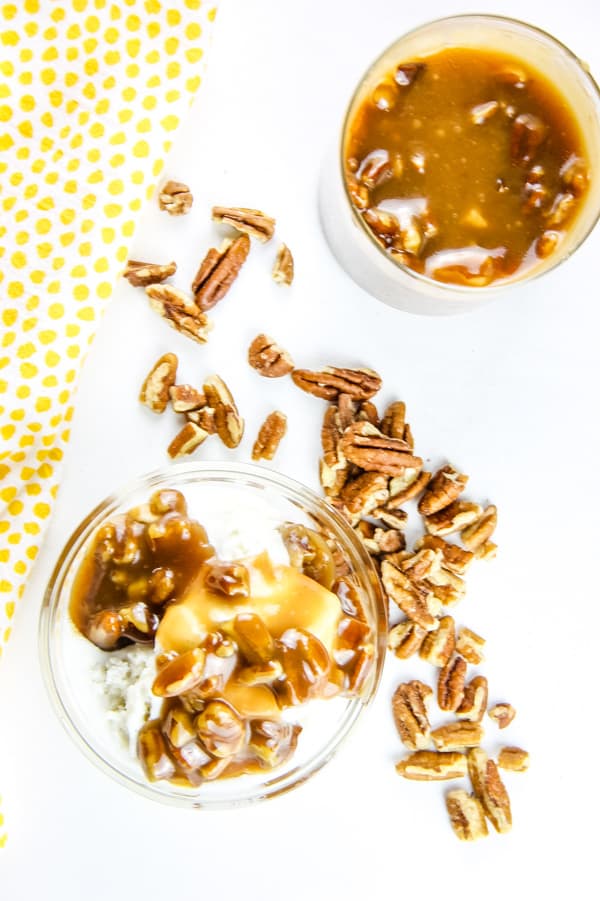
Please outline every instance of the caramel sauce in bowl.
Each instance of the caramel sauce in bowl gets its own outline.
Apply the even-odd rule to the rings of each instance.
[[[321,174],[320,213],[325,235],[337,259],[356,282],[384,303],[410,312],[436,314],[463,312],[551,270],[571,255],[590,233],[600,214],[600,92],[588,70],[563,44],[537,28],[511,19],[484,15],[462,15],[425,24],[399,39],[374,62],[357,87],[345,115],[340,142]]]
[[[331,759],[374,697],[381,674],[387,641],[387,608],[373,563],[348,524],[321,498],[305,487],[258,464],[178,464],[148,475],[102,502],[76,529],[61,554],[47,588],[40,618],[40,644],[43,672],[51,701],[69,735],[96,766],[125,786],[151,798],[176,805],[206,809],[234,807],[276,796],[303,783]],[[128,747],[112,726],[124,711],[106,706],[111,680],[120,677],[123,667],[134,670],[141,659],[147,695],[157,694]],[[280,536],[293,522],[324,537],[333,549],[337,568],[299,571]],[[357,690],[348,690],[347,650],[350,633],[367,639],[372,662]],[[274,639],[275,657],[261,657],[254,621]],[[335,586],[341,571],[354,587],[350,596]],[[279,689],[261,675],[274,667]],[[169,509],[151,510],[156,497]],[[195,708],[195,691],[208,691]],[[304,533],[293,536],[301,553]],[[197,685],[196,669],[204,681]],[[116,669],[104,665],[116,660]]]

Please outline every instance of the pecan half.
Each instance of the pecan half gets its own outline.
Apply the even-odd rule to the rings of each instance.
[[[467,668],[466,660],[459,656],[455,656],[441,669],[438,680],[437,695],[438,704],[440,709],[455,712],[463,700],[464,694],[465,677]]]
[[[476,723],[459,721],[447,724],[436,729],[431,732],[431,737],[435,745],[438,750],[454,751],[469,747],[476,747],[480,745],[483,738],[483,730],[480,724]]]
[[[285,244],[281,244],[277,252],[272,272],[272,278],[276,283],[288,286],[292,284],[294,276],[294,262],[292,254],[290,250]]]
[[[525,772],[529,766],[529,756],[528,752],[518,747],[512,746],[506,746],[500,749],[498,757],[498,767],[515,772]]]
[[[456,639],[456,651],[469,662],[476,665],[484,661],[483,648],[485,644],[485,639],[466,627],[461,627],[458,631]]]
[[[169,445],[167,449],[169,455],[172,459],[191,453],[206,440],[209,433],[201,428],[193,422],[187,422],[185,426],[181,429]]]
[[[176,273],[177,267],[175,261],[165,264],[158,264],[133,260],[128,260],[125,268],[123,272],[123,277],[127,279],[132,286],[137,287],[145,287],[151,284],[160,283]]]
[[[217,375],[212,375],[205,380],[203,387],[209,407],[214,411],[214,420],[216,432],[227,448],[236,448],[241,441],[244,430],[244,421],[240,416],[232,395],[224,381]]]
[[[454,501],[444,508],[430,515],[424,517],[425,526],[430,535],[443,536],[460,530],[465,526],[470,524],[481,516],[482,510],[480,505],[464,501]]]
[[[438,621],[436,617],[440,608],[432,593],[418,584],[414,584],[402,571],[399,565],[393,560],[394,554],[390,557],[384,558],[381,565],[381,574],[383,585],[390,599],[394,601],[406,615],[410,619],[427,631],[435,630],[438,626]]]
[[[224,241],[219,250],[211,248],[201,263],[191,287],[198,309],[205,311],[210,309],[226,295],[237,277],[250,251],[250,240],[245,234],[232,241],[228,240]]]
[[[187,384],[174,385],[170,388],[169,393],[171,402],[174,412],[181,413],[185,413],[197,410],[206,405],[206,399],[204,395],[191,385]]]
[[[467,758],[469,776],[475,793],[481,802],[485,812],[497,832],[506,834],[511,828],[512,820],[509,796],[499,774],[495,762],[489,758],[482,748],[473,748],[468,751]]]
[[[248,208],[243,208],[215,206],[212,209],[212,219],[217,222],[231,226],[238,231],[255,238],[265,243],[274,236],[276,220],[259,210]]]
[[[453,831],[461,841],[473,841],[488,835],[488,830],[483,808],[480,801],[461,788],[449,792],[446,796],[446,806]]]
[[[252,450],[252,459],[256,461],[261,459],[272,460],[287,429],[287,417],[279,411],[272,411],[267,417],[261,426]]]
[[[396,765],[396,771],[404,778],[421,781],[436,781],[456,779],[465,776],[467,772],[467,759],[464,754],[457,752],[442,752],[426,750],[420,750],[414,752]]]
[[[357,422],[352,424],[345,430],[341,444],[342,452],[349,461],[368,471],[374,471],[388,475],[399,475],[406,467],[420,468],[423,461],[418,457],[413,456],[405,442],[400,439],[390,438],[384,435],[374,426],[368,422]]]
[[[435,666],[444,668],[454,653],[455,647],[455,624],[454,619],[450,616],[444,616],[439,621],[438,629],[428,633],[425,638],[419,650],[419,656]]]
[[[387,486],[388,480],[386,476],[378,472],[364,472],[355,478],[347,481],[339,495],[341,501],[351,520],[361,516],[366,516],[387,499],[388,495],[388,490]]]
[[[468,481],[468,476],[461,474],[450,465],[446,465],[435,473],[429,484],[418,505],[419,512],[424,516],[434,514],[441,510],[457,499],[464,489]]]
[[[139,397],[140,402],[146,405],[154,412],[163,413],[167,406],[170,388],[175,383],[178,363],[178,357],[172,353],[167,353],[158,359],[146,377],[142,386]]]
[[[293,370],[294,366],[291,356],[270,337],[261,333],[251,342],[248,352],[248,364],[263,376],[270,378],[275,378],[285,376]]]
[[[463,698],[456,712],[458,718],[474,722],[481,722],[487,706],[488,698],[488,683],[486,678],[482,676],[475,676],[472,680],[465,685]]]
[[[409,659],[414,653],[418,652],[426,635],[434,633],[427,633],[421,626],[408,619],[399,623],[390,629],[388,636],[388,648],[393,651],[395,655],[401,659]]]
[[[441,537],[425,534],[415,544],[415,549],[428,548],[438,551],[442,554],[444,566],[449,570],[458,574],[464,574],[474,557],[473,553],[458,546],[447,542]]]
[[[376,405],[370,401],[363,401],[360,405],[355,417],[357,421],[366,421],[379,428],[379,414]]]
[[[188,213],[192,206],[193,202],[193,196],[188,185],[176,181],[170,180],[161,189],[158,196],[158,201],[160,209],[167,212],[171,215],[183,215]]]
[[[331,470],[336,471],[346,467],[346,460],[341,450],[341,441],[343,432],[340,420],[340,412],[338,407],[334,405],[329,405],[325,411],[321,431],[321,441],[323,452],[323,459],[327,467]]]
[[[405,403],[400,400],[389,405],[385,411],[381,423],[381,431],[386,435],[390,437],[404,439],[406,407]]]
[[[497,508],[493,505],[489,505],[484,511],[480,519],[463,529],[461,533],[461,540],[470,551],[475,551],[489,540],[495,530],[497,523]]]
[[[321,371],[316,371],[297,369],[292,372],[292,378],[297,387],[312,395],[328,400],[334,400],[342,393],[358,400],[367,400],[379,391],[381,384],[381,377],[372,370],[365,368],[354,369],[333,367],[326,367]]]
[[[500,729],[504,729],[512,722],[516,715],[516,711],[511,704],[503,702],[504,703],[498,703],[491,707],[488,712],[488,716],[493,720],[494,720]]]
[[[428,718],[427,708],[433,693],[429,686],[417,680],[406,683],[401,683],[396,689],[392,698],[392,711],[397,730],[404,745],[411,750],[419,750],[427,748],[430,743],[430,726]]]
[[[169,325],[187,337],[200,343],[206,343],[211,324],[208,318],[185,293],[169,285],[163,284],[153,284],[146,287],[146,293],[149,299],[150,305]]]

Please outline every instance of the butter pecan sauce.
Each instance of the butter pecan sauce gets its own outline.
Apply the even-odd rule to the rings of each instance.
[[[157,647],[157,673],[151,690],[164,701],[159,718],[147,723],[139,733],[138,755],[148,778],[195,786],[207,780],[269,770],[292,756],[302,727],[281,718],[281,711],[315,699],[358,696],[370,674],[373,660],[373,634],[362,609],[359,593],[338,553],[333,553],[327,537],[304,526],[288,523],[280,529],[290,556],[290,565],[274,565],[266,552],[243,560],[226,561],[218,559],[203,527],[189,516],[184,496],[176,490],[159,490],[148,502],[100,526],[74,580],[69,615],[81,633],[107,653],[135,642]]]
[[[388,253],[400,263],[437,281],[475,287],[484,286],[522,272],[554,253],[575,218],[588,185],[589,173],[578,123],[558,88],[526,63],[490,50],[450,47],[426,58],[399,64],[354,109],[348,127],[344,150],[346,184],[355,210]]]

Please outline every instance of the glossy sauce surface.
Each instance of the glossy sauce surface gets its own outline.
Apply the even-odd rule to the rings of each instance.
[[[349,193],[355,208],[379,242],[401,263],[436,280],[478,287],[514,275],[558,250],[564,232],[575,217],[588,183],[588,166],[577,121],[558,89],[524,62],[487,50],[452,48],[422,59],[401,63],[356,107],[348,126],[344,156]]]

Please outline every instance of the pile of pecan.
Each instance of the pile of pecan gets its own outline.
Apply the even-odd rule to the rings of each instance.
[[[397,772],[407,779],[431,781],[470,778],[472,794],[459,787],[447,793],[446,804],[452,827],[459,839],[472,840],[487,835],[487,819],[499,833],[509,831],[512,821],[509,797],[497,768],[523,772],[528,766],[528,753],[517,747],[502,747],[496,764],[481,747],[483,732],[482,721],[488,702],[488,680],[480,674],[468,679],[468,666],[482,663],[485,640],[470,628],[456,626],[453,616],[446,612],[466,595],[465,572],[475,559],[491,559],[497,551],[492,538],[498,518],[495,505],[485,508],[462,497],[469,478],[448,464],[432,475],[423,469],[423,459],[415,454],[414,442],[403,401],[390,404],[381,417],[372,399],[381,387],[381,379],[373,370],[327,367],[320,371],[292,370],[292,379],[299,388],[329,402],[323,418],[320,481],[329,501],[348,520],[375,561],[388,599],[403,616],[390,630],[388,644],[397,657],[405,660],[415,654],[437,668],[437,705],[442,712],[454,715],[454,719],[432,730],[428,714],[434,690],[419,679],[400,684],[392,697],[393,716],[402,742],[411,753],[397,764]],[[407,502],[416,502],[424,531],[408,550],[405,534],[408,519]],[[500,729],[506,727],[516,715],[511,705],[502,702],[487,710]]]

